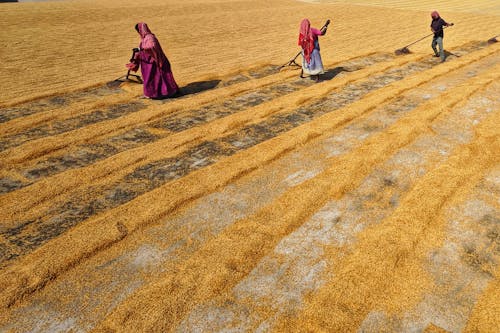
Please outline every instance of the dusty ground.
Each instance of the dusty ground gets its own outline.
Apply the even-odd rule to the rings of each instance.
[[[500,136],[500,45],[485,42],[500,32],[500,7],[497,1],[264,1],[150,1],[143,7],[132,1],[2,3],[0,113],[0,332],[111,331],[184,331],[495,332],[500,329]],[[163,101],[140,100],[141,85],[107,85],[122,74],[131,49],[139,42],[132,25],[145,20],[159,38],[172,63],[175,76],[186,94],[182,97]],[[297,24],[306,16],[319,28],[328,17],[333,23],[320,42],[327,71],[320,82],[300,78],[293,68],[278,69],[296,54]],[[412,54],[396,57],[393,51],[429,33],[429,12],[437,8],[445,19],[457,24],[445,32],[446,64],[431,57],[430,39],[411,47]]]

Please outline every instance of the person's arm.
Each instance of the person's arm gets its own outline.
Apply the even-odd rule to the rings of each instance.
[[[311,28],[311,32],[315,35],[318,36],[324,35],[326,32],[326,28],[323,32],[323,30],[320,30],[316,28]]]
[[[130,62],[125,66],[130,70],[136,72],[139,68],[140,64],[139,57],[140,48],[134,48],[133,50],[133,54],[130,60]]]
[[[442,25],[448,27],[448,26],[452,26],[455,24],[453,23],[447,23],[444,19],[440,19],[442,20]]]

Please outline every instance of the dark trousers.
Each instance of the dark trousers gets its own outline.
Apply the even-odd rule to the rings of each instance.
[[[434,36],[432,42],[432,47],[436,56],[440,56],[441,60],[444,61],[445,59],[445,55],[443,45],[443,37],[438,37]],[[438,52],[437,48],[436,50],[436,45],[440,46],[439,47],[439,54]]]

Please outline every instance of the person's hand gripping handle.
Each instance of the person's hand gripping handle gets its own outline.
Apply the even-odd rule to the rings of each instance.
[[[323,27],[320,30],[324,36],[325,32],[326,33],[328,26],[330,23],[331,22],[329,18],[325,23]]]

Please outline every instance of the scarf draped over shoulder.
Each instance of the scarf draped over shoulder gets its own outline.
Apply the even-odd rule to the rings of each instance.
[[[314,36],[311,30],[310,21],[307,19],[303,19],[301,23],[299,32],[298,45],[303,49],[304,57],[307,63],[310,63],[311,55],[314,49]]]
[[[141,37],[141,41],[140,48],[142,49],[150,55],[158,65],[161,69],[164,63],[168,61],[157,39],[154,35],[149,28],[145,22],[139,22],[138,25],[138,31]]]

